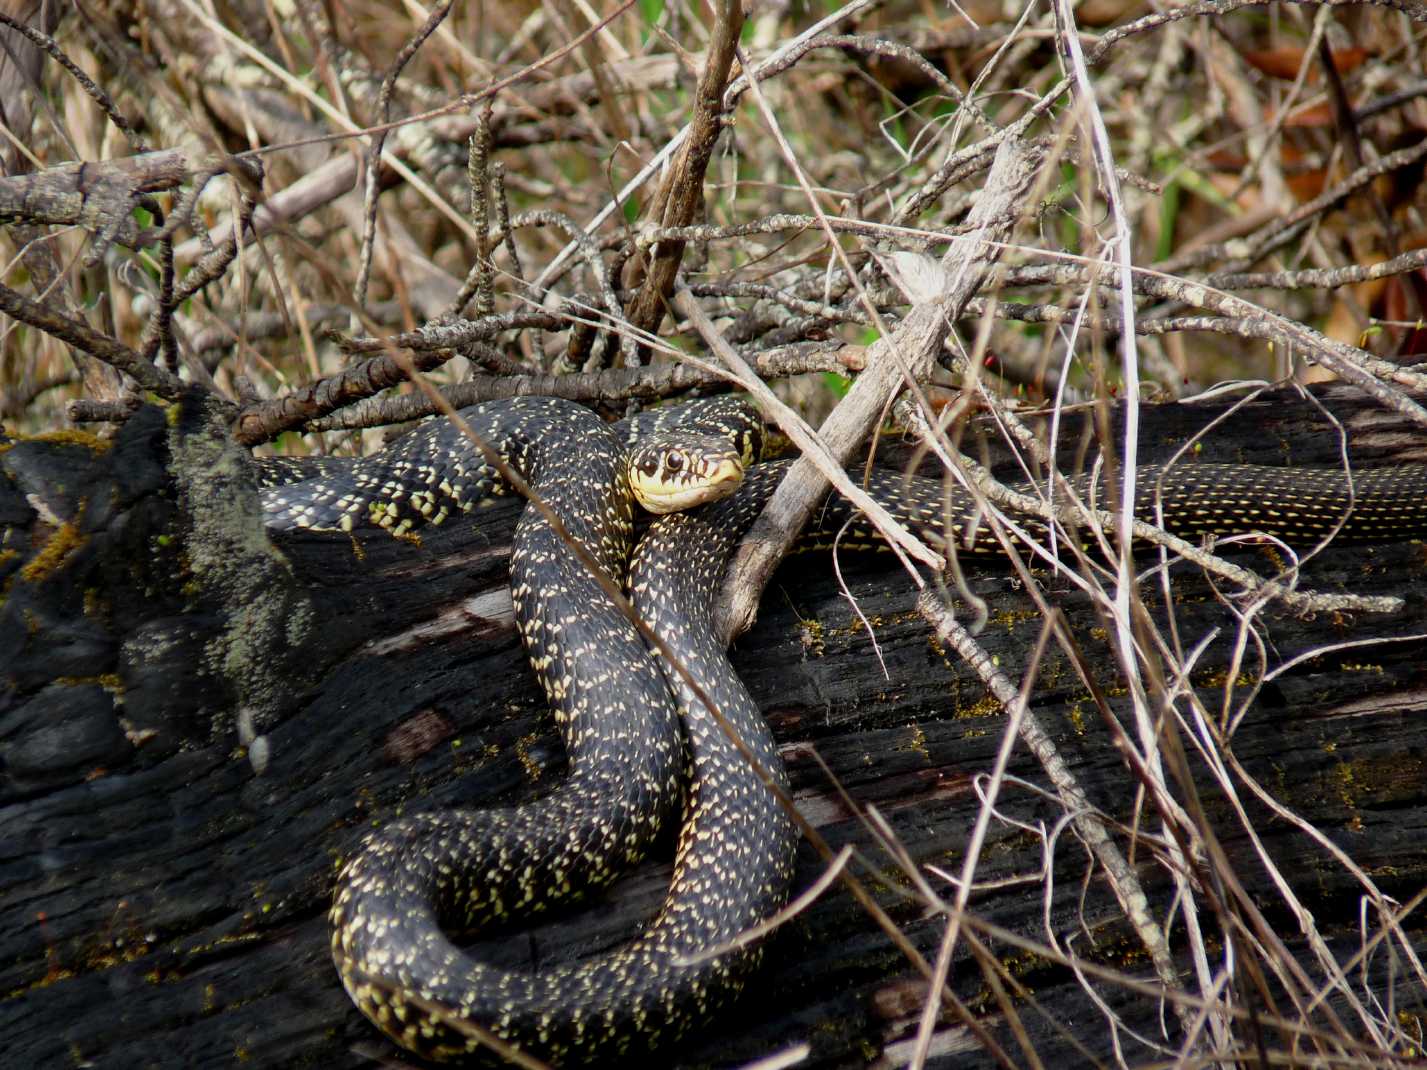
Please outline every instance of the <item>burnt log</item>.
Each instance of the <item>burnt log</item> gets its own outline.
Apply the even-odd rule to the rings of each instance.
[[[367,827],[411,810],[517,802],[550,790],[562,777],[563,751],[515,639],[504,582],[517,503],[505,501],[410,541],[377,532],[264,538],[245,458],[198,396],[169,411],[142,408],[110,443],[71,433],[0,444],[0,1020],[7,1067],[357,1067],[402,1059],[350,1006],[328,959],[327,903],[336,866]],[[1189,681],[1210,709],[1233,715],[1232,757],[1323,842],[1243,790],[1244,820],[1191,752],[1199,802],[1237,876],[1293,955],[1309,962],[1309,947],[1261,861],[1274,858],[1341,963],[1379,926],[1360,878],[1325,849],[1330,842],[1387,896],[1405,903],[1427,885],[1427,604],[1422,543],[1327,549],[1306,566],[1301,583],[1318,591],[1403,597],[1395,615],[1325,613],[1306,619],[1269,607],[1252,623],[1262,641],[1239,661],[1240,621],[1196,568],[1175,565],[1168,606],[1155,582],[1144,586],[1155,619],[1174,617],[1184,650],[1202,644]],[[780,739],[800,810],[834,847],[856,846],[855,869],[922,955],[933,959],[946,922],[922,910],[901,867],[869,831],[861,811],[873,805],[926,880],[948,897],[977,808],[978,779],[999,748],[1003,716],[978,679],[937,644],[915,608],[915,589],[887,554],[843,559],[841,587],[825,556],[808,554],[783,566],[733,659]],[[904,1065],[926,988],[919,974],[850,896],[835,886],[778,933],[751,991],[713,1027],[658,1057],[663,1066],[734,1065],[804,1043],[808,1068]],[[1063,816],[1033,758],[1019,747],[982,856],[974,914],[1034,940],[1053,936],[1085,958],[1152,981],[1145,954],[1082,847],[1068,833],[1048,849],[1041,835]],[[1201,445],[1205,460],[1336,465],[1340,442],[1318,405],[1342,423],[1355,464],[1424,461],[1424,434],[1347,387],[1265,395],[1227,417]],[[1020,1022],[1046,1065],[1113,1058],[1112,1012],[1131,1063],[1178,1044],[1175,1023],[1156,998],[1083,979],[1050,959],[992,944],[1019,989]],[[1129,828],[1155,831],[1083,684],[1064,655],[1051,650],[1039,666],[1033,704],[1094,805]],[[663,897],[671,848],[584,909],[480,942],[478,953],[533,967],[598,952],[630,937]],[[1033,603],[1005,568],[976,565],[967,580],[990,609],[981,641],[1016,680],[1043,625]],[[1095,604],[1066,580],[1038,573],[1122,718],[1127,708]],[[1397,1015],[1421,1016],[1424,987],[1387,941],[1353,971]],[[1143,457],[1161,460],[1229,406],[1202,403],[1145,409]],[[1006,1052],[1017,1043],[981,973],[962,951],[950,986]],[[928,1066],[989,1066],[987,1053],[961,1021],[944,1012]],[[1155,849],[1117,832],[1161,919],[1173,889]],[[1084,455],[1095,421],[1063,428],[1064,456]],[[1262,547],[1238,552],[1239,562],[1271,574],[1283,559]],[[825,863],[805,845],[798,885],[815,880]],[[1407,915],[1402,938],[1423,947],[1421,914]]]

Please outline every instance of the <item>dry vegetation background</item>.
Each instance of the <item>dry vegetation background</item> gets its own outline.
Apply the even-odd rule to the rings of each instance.
[[[517,392],[559,393],[621,412],[631,404],[723,381],[704,350],[711,328],[811,418],[827,412],[916,299],[975,256],[989,272],[985,286],[953,307],[961,329],[937,344],[930,396],[954,420],[959,396],[987,409],[1196,394],[1223,380],[1346,378],[1388,398],[1388,383],[1421,390],[1427,284],[1427,10],[1416,0],[1356,4],[1061,2],[756,3],[746,10],[653,0],[435,4],[349,0],[151,0],[143,2],[4,0],[6,56],[0,57],[0,159],[11,177],[0,191],[0,414],[13,432],[81,424],[102,434],[147,395],[170,399],[195,382],[223,397],[241,443],[292,451],[363,452],[380,439],[374,427],[434,411],[407,381],[413,364],[458,405]],[[1354,1011],[1311,1043],[1324,1065],[1372,1065],[1421,1051],[1415,1022],[1371,1002],[1326,964],[1321,982]],[[996,263],[963,238],[998,145],[1016,140],[1041,164],[1036,182],[1001,223],[1013,238]],[[1200,991],[1224,1004],[1176,1003],[1184,1033],[1241,1053],[1231,993]],[[1120,267],[1134,263],[1133,348],[1127,346]],[[1312,985],[1285,967],[1274,981],[1312,1001]],[[1152,960],[1162,956],[1152,925],[1141,932]]]
[[[141,148],[188,150],[183,162],[131,202],[116,242],[79,227],[22,228],[23,212],[4,233],[4,284],[151,357],[162,339],[163,360],[253,412],[295,384],[351,372],[364,354],[328,337],[333,328],[375,338],[406,331],[437,382],[623,365],[694,347],[643,280],[661,224],[698,224],[676,265],[735,346],[773,372],[856,369],[875,311],[894,324],[907,299],[868,259],[876,250],[943,250],[975,196],[995,145],[1008,130],[1035,141],[1052,160],[1016,231],[1019,242],[974,362],[989,393],[1026,400],[1122,391],[1115,318],[1097,319],[1108,292],[1085,283],[1110,248],[1116,225],[1085,157],[1087,118],[1066,84],[1053,9],[982,2],[957,10],[914,4],[753,5],[739,35],[742,54],[758,67],[763,103],[737,82],[723,133],[694,131],[710,160],[671,200],[663,183],[692,112],[713,26],[709,9],[643,0],[635,6],[317,2],[47,4],[10,0],[10,16],[45,30],[104,93],[127,132],[57,62],[33,63],[12,32],[4,77],[4,154],[11,173],[126,157]],[[1393,360],[1416,351],[1424,287],[1415,251],[1423,244],[1423,30],[1410,2],[1333,6],[1228,2],[1150,7],[1097,0],[1073,12],[1097,111],[1112,151],[1135,264],[1154,268],[1159,286],[1139,306],[1139,377],[1144,393],[1175,397],[1220,380],[1296,376],[1319,354],[1255,306]],[[30,430],[61,424],[67,400],[123,401],[134,388],[46,332],[7,319],[0,347],[5,417]],[[320,417],[351,389],[265,417],[248,442]],[[226,152],[264,168],[262,183],[209,173],[200,191],[190,172]],[[577,391],[611,401],[672,386],[611,374]],[[486,115],[492,166],[477,169],[474,199],[467,141]],[[1194,278],[1253,301],[1247,308],[1174,289],[1175,278]],[[167,303],[156,209],[162,209],[179,292]],[[387,120],[375,190],[359,177]],[[840,384],[814,376],[801,393],[826,405]],[[255,225],[237,236],[241,259],[203,260],[212,247],[233,255],[235,214]],[[949,344],[939,381],[954,382],[966,354]],[[966,313],[969,339],[989,303],[978,300]],[[846,262],[830,254],[828,228],[835,225]],[[846,264],[859,270],[865,298],[847,281]],[[444,317],[465,319],[455,332],[432,329]],[[1364,267],[1408,256],[1370,279]],[[93,216],[119,209],[90,197]]]

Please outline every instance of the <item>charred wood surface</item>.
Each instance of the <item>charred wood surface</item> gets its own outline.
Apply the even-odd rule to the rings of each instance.
[[[515,802],[551,790],[564,774],[562,750],[511,629],[505,567],[517,505],[506,501],[411,544],[378,533],[262,539],[251,478],[214,418],[188,397],[172,419],[145,408],[108,444],[73,435],[0,444],[0,582],[0,1030],[6,1067],[359,1067],[394,1054],[348,1003],[329,961],[326,912],[333,869],[366,828],[409,810]],[[975,778],[993,762],[1003,718],[977,679],[932,641],[908,581],[887,554],[843,560],[843,575],[863,624],[821,555],[785,564],[733,658],[780,739],[801,810],[835,846],[854,844],[884,906],[930,959],[943,928],[905,895],[907,881],[818,765],[821,758],[856,807],[876,806],[917,864],[956,873],[977,806]],[[1377,636],[1386,641],[1306,658],[1263,686],[1232,736],[1233,754],[1252,777],[1339,847],[1388,894],[1406,901],[1427,883],[1427,560],[1422,543],[1326,550],[1305,570],[1303,584],[1318,591],[1402,595],[1407,608],[1394,616],[1265,614],[1265,645],[1236,666],[1237,621],[1195,569],[1175,566],[1169,606],[1146,584],[1156,617],[1174,616],[1186,651],[1208,638],[1191,677],[1212,712],[1243,702],[1258,674],[1316,649]],[[669,1066],[733,1065],[798,1042],[811,1045],[808,1067],[896,1066],[906,1059],[924,991],[916,972],[845,893],[836,887],[779,934],[750,993],[715,1026],[659,1060]],[[1043,880],[1043,844],[1023,826],[993,822],[980,878],[1026,878],[972,896],[978,915],[1033,938],[1056,937],[1082,955],[1148,979],[1146,958],[1076,839],[1062,835]],[[1129,825],[1136,821],[1137,793],[1075,671],[1054,651],[1039,668],[1034,704],[1096,806]],[[480,953],[537,966],[595,952],[630,937],[663,897],[669,850],[585,910],[481,942]],[[1284,868],[1341,960],[1360,947],[1361,884],[1300,829],[1274,815],[1242,791],[1262,848]],[[1314,404],[1281,392],[1260,399],[1216,428],[1199,453],[1204,459],[1319,465],[1338,463],[1339,439]],[[1020,1009],[1046,1065],[1083,1065],[1074,1043],[1109,1058],[1111,1030],[1077,978],[1050,963],[1003,947],[1004,962],[1037,1001]],[[1006,570],[978,565],[970,582],[991,608],[981,640],[1018,679],[1042,622]],[[1344,426],[1355,462],[1423,461],[1423,434],[1339,387],[1315,395]],[[1227,799],[1203,776],[1203,801],[1238,874],[1296,954],[1305,947]],[[1099,614],[1067,581],[1042,577],[1111,695],[1120,687]],[[1226,407],[1199,403],[1146,410],[1144,455],[1161,460]],[[1405,1013],[1422,1014],[1422,992],[1383,948],[1362,977]],[[1009,1051],[1016,1046],[975,966],[962,959],[951,984]],[[1158,1038],[1168,1017],[1156,1001],[1101,985],[1099,996],[1141,1035]],[[987,1056],[959,1024],[944,1022],[931,1066],[987,1066]],[[1028,827],[1055,825],[1062,811],[1028,787],[1011,786],[1000,810]],[[1122,839],[1163,918],[1172,889],[1152,850]],[[1034,786],[1045,778],[1022,749],[1010,772]],[[1067,462],[1090,441],[1073,420],[1062,434]],[[1265,574],[1282,561],[1256,548],[1235,558]],[[805,848],[798,883],[813,881],[823,864]],[[1123,1034],[1133,1062],[1152,1053]],[[1412,915],[1405,929],[1421,947],[1422,921]]]

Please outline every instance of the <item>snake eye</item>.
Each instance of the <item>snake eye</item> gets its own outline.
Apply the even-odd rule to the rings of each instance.
[[[678,472],[684,467],[684,458],[682,454],[676,451],[668,454],[666,461],[666,466],[670,472]]]

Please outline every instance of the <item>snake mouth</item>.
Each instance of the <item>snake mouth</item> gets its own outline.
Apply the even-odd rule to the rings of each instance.
[[[681,511],[722,499],[733,493],[743,481],[744,469],[741,456],[729,453],[718,456],[704,456],[676,473],[664,467],[652,475],[636,471],[631,480],[634,491],[640,503],[648,512],[660,515]]]

